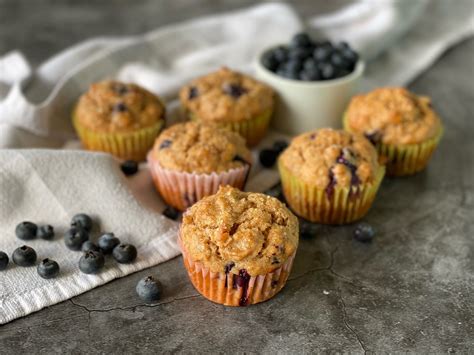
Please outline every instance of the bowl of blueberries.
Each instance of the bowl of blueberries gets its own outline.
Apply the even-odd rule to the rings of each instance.
[[[306,33],[299,33],[293,36],[289,44],[275,46],[264,51],[259,57],[256,63],[256,75],[258,79],[266,83],[275,89],[279,97],[273,122],[275,128],[288,134],[297,134],[317,128],[328,127],[340,128],[342,121],[342,115],[350,99],[356,92],[358,83],[364,72],[365,66],[358,53],[345,42],[333,43],[329,41],[315,41]]]

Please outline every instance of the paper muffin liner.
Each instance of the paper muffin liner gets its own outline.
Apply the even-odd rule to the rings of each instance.
[[[442,127],[441,127],[437,135],[434,137],[424,142],[417,144],[405,144],[401,145],[387,144],[380,142],[374,144],[379,156],[379,162],[386,165],[387,176],[403,176],[412,175],[423,170],[427,165],[433,153],[440,141],[444,131]],[[346,116],[344,116],[343,122],[345,131],[351,132]]]
[[[347,187],[335,187],[333,192],[329,197],[325,189],[321,189],[306,183],[290,172],[279,160],[278,165],[281,178],[283,192],[287,202],[291,209],[298,215],[312,222],[326,224],[344,224],[353,222],[360,219],[366,215],[374,200],[379,187],[385,173],[385,169],[382,165],[377,172],[373,183],[361,184],[357,186]]]
[[[181,211],[183,211],[204,197],[215,194],[221,185],[229,185],[240,189],[244,188],[250,169],[250,164],[245,164],[241,167],[232,169],[221,173],[201,174],[176,171],[164,168],[152,157],[151,152],[148,155],[148,162],[153,181],[159,193],[167,204],[176,208]]]
[[[228,306],[246,306],[266,301],[276,295],[285,285],[291,270],[296,252],[289,257],[280,267],[267,274],[255,276],[251,276],[246,279],[242,276],[223,272],[212,272],[200,262],[194,262],[184,247],[179,236],[178,241],[182,252],[184,264],[191,282],[198,292],[210,301]]]
[[[152,126],[143,128],[128,133],[113,133],[95,132],[84,126],[73,115],[73,123],[77,133],[85,149],[95,151],[100,151],[109,153],[121,159],[128,160],[142,161],[146,159],[146,155],[153,145],[155,140],[164,124],[164,120],[160,120]]]
[[[262,140],[265,135],[267,131],[272,114],[272,110],[268,110],[262,114],[251,119],[241,121],[231,122],[219,122],[218,125],[224,127],[233,131],[240,134],[246,141],[247,145],[251,147],[255,146]],[[191,120],[200,120],[200,118],[189,111],[188,115]]]

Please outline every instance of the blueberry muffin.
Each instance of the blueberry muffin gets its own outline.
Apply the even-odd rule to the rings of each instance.
[[[440,118],[433,109],[430,98],[416,95],[403,88],[380,88],[363,95],[355,96],[350,103],[344,117],[344,126],[347,131],[363,134],[374,144],[378,151],[381,161],[385,163],[387,168],[387,174],[391,175],[400,176],[413,174],[425,168],[442,135],[443,130]]]
[[[180,94],[180,99],[183,107],[191,119],[196,120],[216,123],[237,132],[246,139],[248,146],[254,146],[262,139],[266,132],[274,106],[274,94],[272,89],[266,85],[244,74],[222,67],[220,70],[196,79],[181,89]]]
[[[110,153],[121,159],[144,160],[156,137],[164,124],[165,108],[160,99],[148,91],[136,85],[107,80],[92,84],[87,92],[80,97],[73,114],[73,123],[84,147],[89,150],[101,151]]]
[[[281,176],[283,192],[289,205],[295,213],[304,218],[313,222],[332,224],[350,223],[363,217],[370,208],[384,174],[385,168],[378,163],[376,150],[364,136],[333,129],[327,128],[304,133],[294,138],[290,145],[280,156],[278,160],[278,166]]]
[[[184,214],[179,236],[179,241],[183,254],[184,263],[193,285],[203,296],[216,303],[233,306],[244,306],[268,300],[281,290],[286,283],[298,245],[298,236],[299,230],[297,218],[277,199],[260,193],[249,193],[227,186],[220,188],[218,192],[199,201]]]
[[[199,122],[188,122],[174,125],[163,131],[156,141],[148,156],[149,167],[155,184],[163,199],[170,205],[180,210],[184,210],[205,196],[214,194],[220,185],[230,185],[243,189],[247,178],[252,160],[251,152],[246,146],[243,138],[236,133],[211,123]]]

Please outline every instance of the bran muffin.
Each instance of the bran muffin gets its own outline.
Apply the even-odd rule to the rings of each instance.
[[[213,122],[237,132],[244,137],[249,146],[254,146],[262,139],[266,132],[274,106],[274,92],[270,87],[248,76],[224,67],[217,71],[196,79],[181,89],[180,94],[180,99],[183,107],[191,119],[209,122]]]
[[[163,198],[168,204],[180,210],[184,210],[205,196],[216,193],[219,185],[230,185],[243,189],[249,172],[252,160],[251,152],[245,145],[244,139],[236,133],[213,124],[201,122],[187,122],[174,125],[164,130],[156,140],[153,148],[148,155],[148,161],[155,185]]]
[[[104,151],[123,159],[144,160],[156,137],[164,124],[165,107],[158,97],[144,89],[134,84],[127,84],[116,81],[107,80],[92,84],[87,92],[80,97],[73,114],[73,122],[77,132],[85,148],[89,150]]]
[[[381,161],[387,165],[387,174],[399,176],[412,174],[424,169],[428,162],[441,137],[443,129],[440,119],[431,106],[431,100],[427,97],[415,95],[404,88],[380,88],[366,94],[355,96],[350,103],[344,117],[344,126],[347,131],[363,134],[377,147]]]
[[[299,230],[297,218],[277,199],[260,193],[249,193],[228,186],[220,188],[218,192],[199,201],[184,214],[179,237],[184,263],[193,284],[198,291],[211,301],[225,305],[244,306],[264,301],[272,297],[282,289],[287,280],[298,245],[298,236]]]
[[[326,128],[316,130],[302,134],[294,138],[290,145],[280,156],[278,160],[278,165],[281,177],[283,192],[289,205],[295,213],[304,218],[313,222],[332,224],[338,224],[349,223],[361,218],[366,214],[372,203],[384,174],[385,168],[378,163],[376,150],[366,138],[362,135]]]

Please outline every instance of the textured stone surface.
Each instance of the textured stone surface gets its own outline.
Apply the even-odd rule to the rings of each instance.
[[[351,239],[352,226],[340,227],[321,226],[313,239],[302,240],[290,280],[280,295],[266,303],[246,308],[228,308],[210,303],[197,294],[187,279],[180,258],[113,282],[67,301],[0,327],[0,353],[124,353],[177,352],[192,353],[227,352],[299,353],[328,350],[342,352],[407,351],[419,353],[462,351],[474,350],[473,304],[474,190],[474,119],[474,83],[473,76],[474,40],[468,40],[451,50],[429,70],[409,87],[419,93],[430,95],[446,126],[446,134],[428,169],[414,177],[385,180],[375,204],[366,219],[377,228],[378,233],[372,245],[357,243]],[[77,5],[71,10],[55,1],[54,18],[44,8],[42,13],[28,13],[27,1],[0,1],[0,52],[32,42],[37,47],[29,52],[37,60],[42,60],[58,49],[82,38],[79,16],[92,16],[92,9]],[[157,25],[152,15],[125,21],[126,14],[109,16],[108,23],[95,24],[96,18],[104,14],[105,2],[94,1],[98,13],[92,17],[93,29],[85,29],[87,34],[140,32]],[[164,297],[158,305],[145,305],[135,296],[134,288],[138,280],[149,274],[156,275],[165,286]],[[65,28],[65,34],[54,28],[28,40],[35,28],[28,29],[20,16],[15,25],[13,17],[20,15],[46,28],[53,24],[40,16],[47,16]],[[182,7],[200,14],[212,5]],[[234,4],[224,0],[211,9],[218,11]],[[15,11],[5,16],[6,4]],[[168,8],[164,5],[160,9],[161,17]],[[66,28],[68,17],[74,30]],[[48,44],[41,49],[42,40]]]

